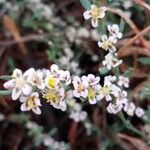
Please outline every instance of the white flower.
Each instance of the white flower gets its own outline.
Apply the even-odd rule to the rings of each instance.
[[[102,35],[101,39],[102,40],[98,42],[98,46],[106,51],[110,50],[109,51],[110,53],[114,53],[116,51],[116,47],[114,45],[116,42],[115,38],[111,36],[109,38],[105,35]]]
[[[112,55],[114,54],[108,53],[105,57],[105,59],[102,63],[103,65],[107,67],[108,70],[111,70],[111,68],[114,68],[118,66],[122,63],[122,60],[119,60],[115,57],[117,56]]]
[[[44,95],[42,97],[46,99],[48,104],[49,102],[51,106],[52,105],[54,108],[58,109],[62,109],[60,110],[65,111],[66,109],[66,103],[64,99],[65,93],[64,89],[61,87],[62,88],[57,88],[53,89],[55,88],[49,89],[45,89],[42,94]]]
[[[115,44],[117,42],[117,38],[120,39],[122,38],[122,34],[123,33],[119,32],[119,28],[117,24],[113,24],[112,26],[110,25],[107,26],[108,32],[109,30],[110,36],[112,36],[114,38]],[[116,40],[116,41],[115,42],[115,40]]]
[[[107,75],[104,79],[104,83],[103,87],[100,86],[99,98],[101,99],[105,98],[107,102],[108,101],[111,101],[112,100],[112,96],[110,95],[114,95],[116,97],[117,96],[119,91],[121,91],[121,89],[114,84],[113,84],[109,81],[111,81],[111,77],[114,82],[114,77],[112,76],[108,76],[107,78]]]
[[[129,78],[123,76],[119,76],[118,86],[119,84],[119,86],[123,86],[127,88],[129,87]]]
[[[137,117],[142,118],[145,114],[145,112],[142,108],[138,107],[135,109],[135,113]]]
[[[133,6],[133,1],[131,0],[125,0],[127,1],[123,1],[123,7],[126,9],[128,9]]]
[[[92,104],[96,104],[98,100],[99,101],[102,99],[100,95],[99,96],[99,92],[101,87],[98,83],[97,85],[93,85],[88,88],[88,97],[87,95],[89,103]]]
[[[30,82],[31,82],[32,86],[38,87],[37,88],[42,90],[43,89],[45,88],[45,85],[43,77],[43,72],[40,70],[35,71],[33,68],[32,78]]]
[[[78,98],[81,97],[86,98],[88,95],[88,90],[87,89],[89,85],[87,81],[82,78],[81,80],[78,76],[75,76],[72,82],[74,87],[73,95]]]
[[[88,38],[90,36],[89,31],[85,28],[79,28],[77,32],[77,36],[80,38]]]
[[[65,85],[69,85],[71,82],[70,72],[68,71],[59,70],[58,72],[59,76],[59,78],[60,80],[65,82]]]
[[[100,39],[100,37],[98,31],[96,29],[92,29],[91,32],[91,36],[94,41],[99,41]]]
[[[125,91],[119,91],[117,96],[116,99],[116,103],[125,104],[126,105],[128,101],[127,96],[127,92]]]
[[[29,84],[32,79],[32,72],[33,68],[32,68],[28,70],[23,74],[22,75],[22,71],[18,69],[15,69],[12,76],[14,78],[4,83],[4,87],[7,89],[13,90],[12,91],[12,98],[13,100],[17,100],[20,96],[22,94],[26,95],[26,96],[31,94],[32,90],[32,86]]]
[[[124,110],[129,116],[133,116],[134,114],[135,109],[135,105],[132,101],[131,103],[128,103],[128,104],[124,106]]]
[[[69,118],[73,119],[76,123],[77,122],[85,120],[87,116],[87,113],[84,111],[79,111],[81,110],[77,111],[79,110],[73,110],[69,116]]]
[[[45,79],[45,83],[46,87],[50,89],[54,89],[57,88],[60,81],[57,77],[56,79],[53,75],[48,75]]]
[[[93,5],[91,5],[91,9],[86,11],[85,11],[83,15],[86,20],[90,19],[91,18],[92,18],[91,21],[91,23],[93,27],[97,27],[98,25],[98,19],[100,19],[104,18],[105,14],[105,12],[107,9],[107,8],[103,6],[98,8],[97,6]]]
[[[5,120],[5,116],[2,114],[0,114],[0,122]]]
[[[54,139],[53,139],[49,136],[45,134],[43,138],[43,142],[44,146],[52,146],[54,143]]]
[[[21,111],[28,111],[32,110],[33,112],[37,114],[41,114],[41,111],[39,107],[42,106],[40,102],[39,95],[36,91],[35,93],[33,93],[29,96],[21,96],[20,98],[20,102],[24,103],[21,105]]]
[[[114,103],[116,104],[109,103],[109,105],[107,107],[107,111],[111,114],[115,114],[121,111],[123,107],[123,105],[119,103]]]
[[[97,76],[96,78],[93,74],[89,74],[88,76],[83,76],[82,79],[87,81],[89,84],[90,85],[95,85],[99,83],[100,79],[101,78]]]

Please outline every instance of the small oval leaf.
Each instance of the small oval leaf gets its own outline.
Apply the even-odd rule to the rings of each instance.
[[[89,0],[80,0],[81,3],[83,7],[87,10],[89,10],[91,8],[91,4],[90,4]]]

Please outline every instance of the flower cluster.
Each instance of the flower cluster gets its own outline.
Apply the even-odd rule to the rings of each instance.
[[[12,99],[15,100],[19,99],[22,104],[21,106],[21,110],[23,111],[27,111],[31,110],[37,114],[41,114],[41,109],[40,111],[41,103],[41,102],[39,98],[39,94],[41,93],[43,98],[54,107],[58,109],[65,110],[66,108],[66,104],[64,100],[65,96],[65,86],[69,85],[71,82],[70,76],[70,72],[68,71],[59,70],[58,66],[56,65],[52,65],[50,69],[51,70],[38,70],[36,71],[32,68],[23,73],[22,72],[21,70],[17,69],[15,69],[12,75],[12,79],[4,83],[4,88],[12,90]]]
[[[133,115],[134,117],[134,113],[138,118],[142,118],[145,114],[145,111],[140,107],[136,107],[134,103],[132,102],[128,103],[124,108],[124,110],[127,114],[128,115],[132,117]]]

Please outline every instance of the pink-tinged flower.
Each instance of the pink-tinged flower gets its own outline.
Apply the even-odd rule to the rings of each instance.
[[[85,11],[83,15],[86,20],[90,19],[91,17],[91,23],[93,27],[98,27],[98,19],[100,19],[104,18],[105,14],[105,10],[106,12],[107,8],[103,6],[102,7],[98,7],[94,5],[91,5],[91,9],[86,11]]]
[[[72,82],[74,87],[73,95],[78,98],[81,97],[86,98],[88,95],[88,90],[87,89],[89,85],[87,81],[85,80],[83,79],[85,78],[81,78],[81,79],[77,76],[75,76]]]
[[[111,69],[116,67],[119,66],[122,62],[122,60],[119,60],[115,57],[117,56],[112,55],[114,54],[108,53],[105,57],[105,59],[102,63],[103,65],[107,67],[108,70],[112,70]]]
[[[119,28],[117,24],[112,24],[114,25],[108,25],[107,28],[110,34],[110,36],[114,38],[116,44],[117,40],[117,39],[121,39],[122,38],[122,34],[123,33],[119,32]]]
[[[135,113],[137,117],[142,118],[145,114],[145,112],[142,108],[138,107],[135,109]]]
[[[129,78],[123,76],[119,76],[118,86],[119,84],[119,86],[123,86],[127,88],[129,87]]]
[[[130,103],[128,103],[128,104],[124,106],[124,110],[129,116],[133,116],[135,111],[135,107],[136,108],[134,103],[132,102]]]
[[[107,107],[107,111],[111,114],[115,114],[121,111],[123,107],[123,105],[119,103],[114,103],[116,104],[109,103],[109,105]]]
[[[32,84],[31,86],[30,82],[32,79],[33,68],[32,68],[28,70],[23,74],[21,70],[17,69],[14,70],[12,77],[12,79],[4,83],[4,87],[7,89],[13,90],[12,91],[12,98],[13,100],[17,100],[21,95],[22,94],[27,96],[31,94],[32,90]]]
[[[127,105],[128,101],[127,96],[127,92],[125,91],[119,91],[117,96],[116,99],[116,103],[124,104]]]
[[[82,79],[87,81],[89,85],[95,85],[99,83],[100,79],[101,78],[97,76],[96,78],[93,74],[89,74],[88,76],[83,76]]]
[[[41,115],[41,111],[39,107],[42,106],[40,102],[39,95],[36,91],[35,93],[33,93],[29,96],[23,96],[23,94],[20,98],[20,102],[24,103],[21,105],[21,111],[30,111],[31,110],[35,113],[39,115],[40,113]]]

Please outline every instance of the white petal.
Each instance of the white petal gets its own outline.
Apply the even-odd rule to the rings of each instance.
[[[23,77],[25,81],[29,81],[32,80],[34,73],[35,75],[35,70],[32,68],[31,68],[26,71],[25,72],[23,75]]]
[[[86,98],[88,95],[88,90],[84,90],[86,91],[81,92],[81,96],[84,98]]]
[[[122,33],[119,32],[117,36],[120,40],[122,37]]]
[[[105,35],[102,35],[101,38],[102,41],[105,41],[109,38]]]
[[[29,96],[30,95],[32,91],[32,87],[30,85],[26,84],[22,87],[22,91],[24,95]]]
[[[89,99],[89,103],[93,105],[94,103],[95,105],[97,101],[94,97],[94,99]]]
[[[90,13],[90,10],[88,10],[83,13],[84,19],[88,20],[89,19],[92,17]]]
[[[100,46],[101,48],[103,43],[99,41],[98,44],[99,48]]]
[[[17,78],[22,77],[22,71],[19,69],[15,69],[13,72],[13,73],[12,77]]]
[[[11,80],[10,80],[6,82],[5,82],[3,86],[5,87],[3,88],[10,89],[14,88],[15,84],[15,80],[13,79]]]
[[[74,97],[80,98],[79,97],[81,96],[79,92],[76,90],[74,90],[73,93]]]
[[[92,17],[91,22],[91,23],[94,28],[98,27],[98,19],[93,19]]]
[[[54,65],[51,65],[51,72],[58,72],[59,69],[57,65],[56,64],[52,64]]]
[[[38,107],[34,108],[33,107],[32,111],[37,114],[39,114],[37,115],[41,114],[41,109]]]
[[[91,9],[95,9],[97,6],[93,4],[91,5]]]
[[[21,106],[21,111],[29,111],[29,110],[26,105],[26,103],[23,103]]]
[[[19,102],[25,102],[27,99],[28,98],[22,95],[19,100],[21,101]]]
[[[14,88],[12,91],[12,98],[13,100],[17,100],[20,96],[22,92],[21,89],[17,88]]]

